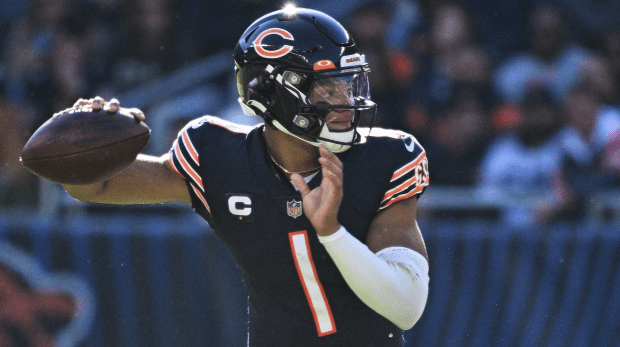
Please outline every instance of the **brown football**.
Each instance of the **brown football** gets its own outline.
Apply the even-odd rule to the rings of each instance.
[[[100,182],[112,177],[131,164],[146,145],[150,137],[150,129],[144,122],[140,121],[123,109],[113,113],[102,110],[93,111],[91,107],[84,106],[68,109],[57,114],[39,127],[23,148],[20,159],[24,166],[34,173],[46,179],[63,184],[90,184]]]

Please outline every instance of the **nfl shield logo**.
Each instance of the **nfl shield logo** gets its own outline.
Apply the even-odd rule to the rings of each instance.
[[[290,216],[294,218],[296,218],[302,215],[302,202],[300,201],[293,200],[291,201],[287,201],[287,212],[288,216]]]

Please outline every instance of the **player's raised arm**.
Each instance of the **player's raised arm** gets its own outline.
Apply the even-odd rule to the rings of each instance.
[[[62,184],[68,193],[75,198],[84,201],[109,204],[147,204],[179,201],[191,203],[191,199],[187,187],[183,178],[174,172],[170,166],[167,154],[157,157],[140,154],[133,163],[112,178],[95,184],[83,185]],[[114,99],[107,103],[100,97],[88,100],[81,99],[73,106],[91,106],[95,111],[102,108],[111,114],[121,109],[118,101]],[[146,120],[144,115],[139,109],[125,109],[137,119]]]
[[[321,163],[323,167],[323,180],[320,186],[311,191],[300,175],[295,174],[291,178],[302,195],[306,215],[316,229],[320,241],[325,247],[347,283],[360,300],[403,330],[411,329],[421,316],[426,304],[428,293],[428,258],[422,235],[416,223],[417,196],[393,204],[379,213],[373,218],[365,244],[350,234],[336,219],[342,198],[342,164],[336,156],[321,145]]]

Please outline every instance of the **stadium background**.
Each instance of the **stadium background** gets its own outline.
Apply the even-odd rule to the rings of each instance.
[[[326,11],[348,27],[370,61],[373,98],[379,103],[381,125],[405,130],[415,135],[428,151],[432,185],[420,201],[420,224],[431,258],[431,290],[426,310],[420,322],[407,334],[407,346],[620,346],[620,210],[617,145],[620,63],[620,4],[616,1],[555,0],[550,2],[397,0],[375,1],[307,1],[297,1],[298,5]],[[53,338],[59,346],[241,346],[245,338],[246,298],[234,264],[214,234],[190,209],[176,204],[124,208],[77,203],[56,185],[38,179],[21,168],[17,159],[25,139],[54,112],[69,106],[79,97],[117,97],[123,106],[143,108],[154,133],[146,153],[163,154],[179,126],[193,117],[208,113],[244,123],[256,122],[238,112],[231,53],[241,32],[258,16],[281,7],[282,3],[266,1],[129,0],[0,1],[0,163],[0,342],[11,346],[39,346],[32,330]],[[607,120],[599,137],[592,135],[580,155],[596,159],[579,161],[565,144],[571,129],[578,128],[573,113],[580,119]],[[508,152],[500,145],[514,134],[528,145],[530,152]],[[551,114],[552,123],[534,122]],[[530,82],[518,88],[520,77]]]

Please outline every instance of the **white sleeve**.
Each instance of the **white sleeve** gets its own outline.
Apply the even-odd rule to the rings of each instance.
[[[392,247],[384,249],[376,254],[342,227],[334,234],[324,237],[319,236],[320,241],[328,252],[349,286],[360,299],[373,310],[392,322],[401,329],[406,330],[412,328],[422,315],[428,296],[428,263],[422,255],[408,248],[402,247]]]

